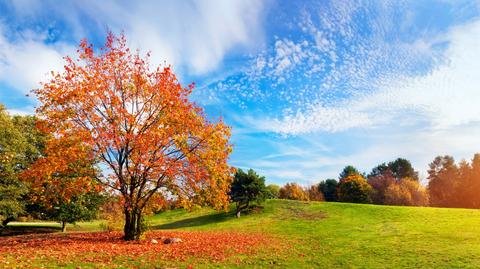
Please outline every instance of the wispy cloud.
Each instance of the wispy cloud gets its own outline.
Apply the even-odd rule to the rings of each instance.
[[[480,117],[480,107],[477,103],[480,98],[480,92],[478,87],[480,80],[478,73],[480,69],[480,38],[480,20],[472,23],[451,29],[446,35],[436,40],[446,43],[448,47],[443,55],[445,62],[435,67],[425,75],[416,75],[412,76],[398,75],[393,76],[390,82],[377,90],[358,96],[353,96],[339,103],[326,104],[320,100],[317,105],[313,104],[309,107],[292,115],[287,115],[279,119],[267,120],[258,125],[267,127],[269,131],[285,134],[296,134],[321,131],[334,132],[359,127],[368,127],[393,124],[410,124],[420,121],[434,128],[452,128],[459,124],[467,124],[473,122],[477,122]]]

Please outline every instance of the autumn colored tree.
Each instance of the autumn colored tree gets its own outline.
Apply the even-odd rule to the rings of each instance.
[[[279,198],[281,199],[298,200],[303,201],[307,201],[309,200],[309,196],[307,191],[299,185],[296,183],[288,183],[281,187],[279,193]]]
[[[44,127],[57,137],[67,137],[73,134],[81,138],[83,144],[91,148],[94,155],[105,169],[96,179],[122,195],[125,219],[124,232],[124,240],[138,240],[142,232],[142,223],[144,211],[150,200],[157,193],[166,196],[175,196],[186,208],[195,204],[209,204],[218,209],[228,209],[229,198],[227,194],[230,187],[232,170],[226,162],[232,149],[228,142],[231,130],[222,122],[208,122],[201,108],[190,102],[188,98],[193,89],[193,84],[186,88],[181,86],[170,67],[151,69],[148,63],[148,56],[142,57],[138,52],[134,53],[126,45],[125,37],[109,34],[105,47],[97,51],[84,40],[80,45],[77,60],[66,56],[66,64],[63,73],[53,73],[53,78],[41,88],[34,91],[42,105],[36,111],[45,122]]]
[[[308,191],[309,199],[311,201],[323,201],[325,200],[322,192],[320,191],[318,183],[317,185],[313,185],[309,187],[307,191]]]
[[[49,219],[58,221],[62,223],[62,231],[66,232],[66,224],[89,220],[95,218],[102,199],[101,191],[102,187],[94,179],[98,173],[94,166],[95,162],[94,156],[89,148],[84,146],[81,140],[73,135],[67,137],[55,138],[53,137],[47,141],[46,147],[42,157],[38,158],[27,170],[23,172],[20,176],[29,186],[29,191],[30,211],[36,216],[43,219]]]
[[[255,202],[260,203],[264,201],[267,195],[267,190],[265,186],[265,177],[258,175],[253,169],[249,169],[246,173],[242,169],[238,169],[235,174],[231,187],[230,195],[232,202],[236,203],[236,216],[240,217],[242,211],[249,208],[250,203]]]
[[[339,183],[337,192],[338,196],[338,200],[342,202],[359,203],[372,203],[371,198],[372,188],[367,182],[364,177],[358,174],[353,174],[353,173],[343,178],[341,178]]]
[[[385,194],[387,189],[393,184],[397,183],[396,179],[392,171],[387,167],[379,171],[375,171],[375,168],[369,177],[368,180],[369,185],[371,186],[373,190],[371,196],[373,204],[385,204]],[[378,169],[379,165],[376,169]]]
[[[428,194],[425,188],[419,184],[417,180],[410,178],[404,178],[399,181],[390,184],[385,191],[384,197],[384,204],[389,205],[415,206],[428,206],[429,203]]]

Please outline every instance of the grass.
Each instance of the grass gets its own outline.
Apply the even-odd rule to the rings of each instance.
[[[153,216],[149,220],[152,229],[159,229],[173,231],[218,231],[227,232],[232,231],[251,232],[271,235],[281,239],[286,246],[275,251],[259,251],[253,255],[236,257],[220,263],[199,263],[197,267],[217,267],[318,268],[480,268],[480,210],[381,206],[353,204],[306,202],[279,200],[268,200],[262,213],[253,213],[237,219],[230,213],[220,213],[207,209],[199,209],[192,212],[181,210],[170,211]],[[79,223],[70,229],[77,230],[98,230],[101,222]],[[181,262],[171,262],[168,266],[185,265]],[[154,265],[141,263],[144,268],[149,268]]]

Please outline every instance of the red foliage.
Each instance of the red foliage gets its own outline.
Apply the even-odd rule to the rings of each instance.
[[[172,260],[183,261],[193,259],[205,259],[215,262],[221,261],[236,254],[253,254],[262,246],[266,246],[275,239],[262,234],[229,232],[200,232],[178,231],[164,231],[160,232],[150,232],[146,234],[146,239],[142,241],[122,241],[122,234],[118,232],[81,233],[61,234],[44,234],[17,236],[6,238],[0,238],[0,267],[13,258],[19,264],[33,264],[43,260],[55,260],[60,264],[66,264],[70,262],[89,262],[107,265],[119,259],[127,259],[131,258],[144,261]],[[182,239],[182,243],[163,244],[161,239],[173,237]],[[151,239],[156,239],[158,244],[151,243]]]

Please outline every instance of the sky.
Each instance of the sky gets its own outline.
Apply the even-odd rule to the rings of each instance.
[[[191,100],[202,106],[213,121],[221,117],[231,127],[234,150],[230,159],[231,165],[245,169],[252,168],[266,177],[267,183],[297,182],[304,185],[316,183],[327,178],[336,178],[345,165],[355,165],[360,171],[369,172],[375,165],[401,157],[409,159],[424,180],[429,164],[435,156],[448,154],[459,160],[472,158],[480,149],[480,0],[344,1],[233,0],[175,1],[64,1],[0,0],[0,102],[13,114],[32,114],[37,104],[35,97],[25,95],[48,79],[50,70],[62,71],[65,55],[74,55],[81,39],[85,38],[98,47],[102,46],[109,31],[125,34],[130,47],[150,53],[153,65],[172,65],[182,84],[196,83]]]

